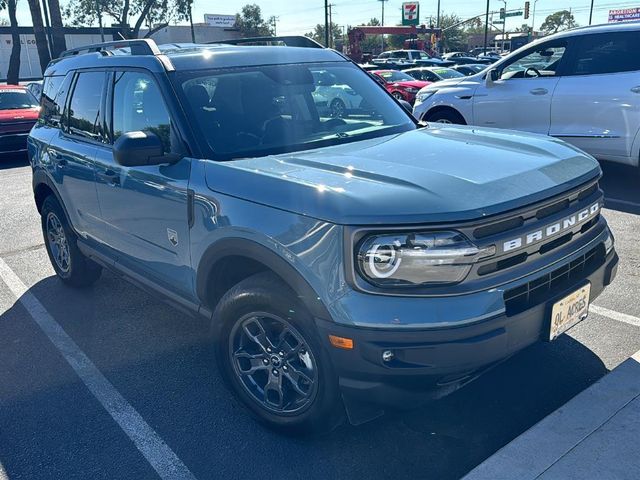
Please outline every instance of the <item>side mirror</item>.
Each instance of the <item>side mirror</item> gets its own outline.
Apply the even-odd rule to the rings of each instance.
[[[113,146],[113,155],[116,162],[120,165],[127,167],[154,165],[169,163],[173,160],[170,156],[164,154],[162,144],[160,139],[156,134],[149,132],[135,131],[122,134],[115,142]]]
[[[398,101],[402,107],[410,113],[414,112],[413,111],[413,109],[410,103],[404,100],[398,100]]]
[[[495,69],[489,69],[486,74],[485,79],[485,85],[488,89],[494,86],[494,82],[498,80],[499,79],[499,75],[497,70]]]

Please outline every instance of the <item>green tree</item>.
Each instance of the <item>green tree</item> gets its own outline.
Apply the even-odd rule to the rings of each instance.
[[[576,27],[578,25],[575,21],[573,14],[567,10],[561,10],[547,16],[540,28],[541,31],[546,34],[550,34]]]
[[[99,15],[105,14],[112,19],[114,23],[120,27],[120,32],[123,37],[128,39],[139,38],[141,29],[146,25],[153,25],[145,35],[147,38],[157,31],[167,26],[170,22],[188,19],[189,9],[189,0],[70,0],[65,11],[66,16],[71,19],[71,24],[75,26],[84,26],[94,24]]]
[[[251,37],[268,36],[273,34],[272,28],[274,24],[272,18],[265,20],[262,16],[261,8],[256,4],[247,4],[242,8],[240,13],[236,14],[236,27],[239,31],[242,37]]]
[[[8,22],[11,28],[12,45],[7,74],[7,84],[13,85],[19,83],[20,55],[21,49],[20,38],[18,32],[18,25],[16,15],[17,0],[0,0],[0,10],[7,10],[9,18]],[[1,19],[6,23],[6,19]]]
[[[325,24],[317,24],[314,29],[314,30],[304,35],[324,45],[325,41]],[[330,43],[329,47],[335,46],[337,41],[342,41],[342,31],[340,27],[335,23],[331,23],[330,28]]]
[[[440,25],[443,31],[441,43],[441,48],[445,51],[465,51],[467,48],[467,42],[468,34],[465,30],[464,25],[459,25],[462,21],[458,15],[454,14],[448,14],[442,13],[440,19]]]

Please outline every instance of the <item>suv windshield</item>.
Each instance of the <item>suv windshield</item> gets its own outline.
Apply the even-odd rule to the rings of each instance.
[[[192,118],[215,157],[224,160],[303,150],[398,133],[417,128],[410,116],[381,89],[366,73],[346,62],[337,63],[258,66],[238,69],[185,72],[177,78]]]
[[[25,109],[37,107],[38,103],[34,96],[28,91],[20,89],[0,89],[0,110]]]

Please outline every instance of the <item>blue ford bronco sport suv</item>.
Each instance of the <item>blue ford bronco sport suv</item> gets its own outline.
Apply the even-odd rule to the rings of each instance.
[[[268,45],[157,45],[148,39],[100,44],[68,51],[46,68],[40,118],[28,138],[35,201],[41,216],[46,247],[58,277],[77,288],[93,284],[105,267],[210,323],[218,364],[232,391],[254,416],[273,427],[288,430],[322,430],[335,426],[346,416],[354,425],[375,417],[391,407],[411,407],[454,391],[489,368],[535,342],[551,340],[588,315],[588,306],[614,278],[618,259],[607,223],[601,214],[603,195],[597,183],[602,173],[596,160],[564,142],[528,133],[441,124],[420,125],[365,72],[337,52],[322,48]],[[352,110],[331,108],[338,96],[332,88],[357,99]],[[318,86],[314,78],[332,79]]]

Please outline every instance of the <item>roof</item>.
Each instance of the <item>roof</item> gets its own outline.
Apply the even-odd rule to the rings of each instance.
[[[71,70],[96,67],[142,67],[158,73],[164,72],[167,58],[176,70],[191,70],[285,64],[294,63],[339,62],[348,62],[346,58],[330,49],[280,46],[257,46],[189,44],[166,44],[158,47],[162,55],[131,55],[129,48],[120,48],[115,50],[85,53],[67,56],[51,61],[44,75],[62,75]]]

